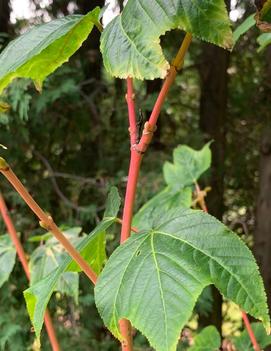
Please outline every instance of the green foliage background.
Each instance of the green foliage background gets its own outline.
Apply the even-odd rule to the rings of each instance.
[[[6,158],[43,208],[52,213],[58,224],[68,226],[80,226],[88,233],[102,217],[106,196],[110,186],[116,185],[124,196],[129,157],[129,144],[127,128],[125,93],[125,82],[110,78],[102,67],[99,73],[93,69],[95,62],[101,65],[101,59],[92,47],[84,47],[70,61],[44,82],[43,94],[39,94],[30,81],[16,80],[7,90],[3,100],[11,102],[11,110],[5,114],[0,114],[0,143],[6,146],[7,150],[1,148],[1,156]],[[271,88],[266,78],[266,51],[256,54],[258,30],[253,29],[240,40],[230,59],[230,66],[228,70],[229,88],[225,166],[225,198],[224,221],[233,228],[251,245],[255,224],[255,209],[259,175],[259,147],[262,131],[270,122],[270,105],[267,93]],[[165,161],[171,161],[173,148],[180,144],[187,144],[199,150],[204,143],[205,136],[199,126],[201,85],[198,68],[202,64],[201,57],[202,44],[196,40],[187,58],[183,72],[179,75],[162,112],[154,142],[144,161],[138,190],[137,209],[164,186],[162,167]],[[110,351],[118,350],[117,344],[104,327],[95,307],[92,289],[84,276],[80,275],[79,306],[71,298],[57,293],[50,304],[59,337],[66,350],[88,351],[93,350]],[[28,287],[18,261],[9,282],[0,289],[0,350],[35,350],[34,337],[26,311],[22,291]],[[22,201],[3,179],[0,185],[10,208],[12,217],[28,252],[32,252],[38,245],[27,240],[32,236],[43,234],[34,217]],[[141,108],[144,118],[148,115],[155,99],[160,82],[152,83],[136,82],[137,98],[137,109]],[[37,11],[33,22],[43,21],[45,15],[54,18],[67,11],[75,12],[80,10],[67,10],[70,0],[55,1],[47,8],[41,9],[38,1],[31,0]],[[184,34],[179,31],[173,31],[162,37],[162,45],[166,57],[171,60]],[[213,303],[209,293],[206,298],[202,297],[189,326],[195,331],[197,315],[202,312],[209,314],[208,305]],[[119,227],[114,226],[107,235],[109,255],[118,243]],[[10,27],[9,40],[29,25],[28,21],[18,21]],[[138,334],[136,338],[136,350],[148,350],[144,338]],[[254,10],[249,5],[242,3],[244,18]],[[7,33],[0,34],[0,49],[6,45]],[[42,341],[43,350],[51,350],[44,333]],[[209,184],[208,173],[202,180],[202,187]],[[78,0],[76,4],[82,12],[84,2]],[[238,334],[240,327],[238,322],[233,331]],[[1,222],[1,234],[7,232]]]

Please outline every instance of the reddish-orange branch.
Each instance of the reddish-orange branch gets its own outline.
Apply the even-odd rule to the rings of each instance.
[[[133,85],[133,79],[131,78],[127,78],[127,89],[126,100],[128,108],[129,126],[130,140],[131,146],[137,143],[138,136],[137,123],[135,108],[135,97]]]
[[[255,351],[261,351],[261,349],[256,339],[255,335],[253,331],[249,320],[247,315],[243,310],[242,312],[242,318],[244,322],[246,328],[252,344]],[[198,202],[200,206],[203,211],[208,213],[208,209],[206,204],[204,196],[202,195],[202,191],[199,185],[196,181],[195,186],[196,190],[196,194],[198,198]]]
[[[129,118],[129,126],[131,145],[131,155],[130,162],[123,214],[121,237],[121,243],[125,242],[130,237],[134,204],[136,195],[136,191],[141,164],[143,157],[152,139],[161,110],[170,88],[175,80],[178,72],[182,67],[185,55],[190,45],[192,38],[191,34],[187,33],[182,44],[180,49],[171,66],[160,93],[155,104],[153,111],[148,122],[145,123],[143,133],[138,144],[136,144],[137,131],[135,110],[134,99],[133,82],[131,78],[127,78],[127,93],[126,98],[128,106]],[[123,338],[122,347],[122,351],[133,351],[132,330],[130,322],[124,319],[120,321],[120,327]]]
[[[52,233],[56,238],[63,246],[69,254],[80,267],[92,282],[96,285],[97,278],[96,274],[85,260],[80,254],[73,246],[70,242],[59,229],[52,219],[52,217],[44,212],[35,201],[24,186],[20,181],[7,163],[4,159],[0,158],[0,170],[7,179],[26,203],[37,217],[39,218],[41,226]]]
[[[22,265],[27,278],[30,282],[30,272],[27,260],[26,255],[18,237],[16,230],[10,217],[8,211],[5,201],[1,193],[0,194],[0,211],[4,222],[6,226],[11,239],[16,249],[17,254]],[[51,345],[53,351],[59,351],[61,350],[58,342],[52,321],[48,310],[46,310],[44,320],[47,332]]]

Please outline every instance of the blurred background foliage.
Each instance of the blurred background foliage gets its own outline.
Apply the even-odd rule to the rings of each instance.
[[[269,302],[271,298],[271,206],[268,194],[271,189],[271,134],[270,130],[271,112],[270,106],[271,86],[271,47],[258,54],[256,39],[259,33],[255,27],[245,35],[231,53],[207,44],[194,40],[183,70],[178,76],[162,112],[155,138],[143,162],[136,205],[137,209],[163,187],[162,166],[165,160],[171,160],[173,148],[180,144],[186,144],[199,150],[207,140],[213,140],[213,167],[202,183],[202,187],[211,185],[212,189],[207,200],[211,213],[220,218],[240,235],[253,248],[261,268],[267,289]],[[7,159],[21,179],[43,208],[53,215],[58,225],[79,226],[88,233],[102,218],[107,191],[114,184],[124,196],[129,158],[129,146],[127,114],[125,99],[125,82],[110,78],[103,68],[99,48],[99,32],[95,31],[71,61],[59,69],[46,80],[42,93],[38,93],[28,80],[16,80],[6,91],[2,98],[10,103],[12,108],[7,114],[0,114],[0,141],[7,149],[1,148],[1,155]],[[118,350],[117,344],[104,328],[95,308],[91,286],[82,274],[78,307],[72,299],[57,293],[51,301],[50,306],[63,349],[83,351],[92,350]],[[0,350],[36,350],[34,336],[25,308],[22,292],[28,285],[18,262],[9,281],[1,288],[0,301]],[[0,0],[0,51],[4,48],[10,40],[24,31],[30,26],[57,17],[74,13],[86,13],[97,5],[103,6],[103,0],[55,0],[47,1],[29,0],[30,11],[27,19],[16,15],[19,1]],[[190,324],[182,337],[187,338],[195,328],[213,324],[227,337],[231,334],[238,334],[241,327],[240,316],[233,307],[225,304],[215,290],[210,289],[202,295]],[[36,220],[19,197],[2,178],[1,188],[10,209],[11,214],[26,250],[31,253],[37,245],[28,241],[31,236],[43,233]],[[149,82],[136,82],[138,116],[144,121],[149,114],[161,85],[160,79]],[[234,28],[255,10],[251,1],[226,1]],[[162,46],[168,59],[172,58],[184,35],[179,31],[172,31],[162,38]],[[118,241],[119,228],[115,227],[108,235],[108,254],[112,252]],[[136,350],[149,350],[143,337],[136,335]],[[49,350],[48,340],[44,337],[42,350]],[[5,226],[0,221],[1,233],[5,233]]]

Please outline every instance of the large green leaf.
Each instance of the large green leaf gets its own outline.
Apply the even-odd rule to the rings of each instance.
[[[87,38],[94,25],[98,23],[98,18],[100,10],[97,8],[91,12],[84,16],[78,15],[74,15],[61,18],[39,26],[35,27],[10,43],[0,56],[0,94],[5,87],[15,78],[20,77],[29,78],[33,79],[38,89],[40,89],[45,78],[70,58],[80,47]]]
[[[271,345],[271,336],[267,334],[262,324],[263,323],[252,323],[251,326],[257,341],[262,349],[265,349],[266,347]],[[236,351],[254,351],[254,349],[249,336],[247,330],[244,330],[241,334],[240,336],[233,338],[233,342],[236,348]]]
[[[0,238],[0,287],[7,281],[13,269],[15,263],[16,257],[16,251],[12,242],[9,236],[10,235],[1,235]]]
[[[164,176],[166,183],[174,189],[193,185],[206,170],[210,167],[211,163],[211,156],[210,143],[207,143],[202,149],[198,151],[191,148],[185,145],[182,145],[176,148],[173,153],[173,163],[166,162],[164,166]]]
[[[172,29],[179,28],[191,33],[198,38],[226,48],[231,48],[233,42],[229,19],[225,5],[224,0],[195,0],[191,1],[183,0],[129,0],[122,13],[113,20],[105,29],[102,35],[101,42],[101,49],[106,69],[111,75],[122,78],[126,78],[129,76],[140,79],[153,79],[159,77],[163,78],[167,73],[169,65],[164,56],[160,44],[160,36]]]
[[[220,347],[221,343],[221,340],[220,335],[216,328],[214,326],[210,326],[205,328],[195,337],[194,341],[194,345],[187,350],[192,351],[218,351]]]
[[[214,284],[226,298],[230,299],[236,303],[244,310],[264,322],[265,327],[269,328],[270,323],[263,283],[259,273],[257,265],[251,252],[241,240],[221,223],[210,215],[199,211],[176,209],[166,213],[157,211],[157,218],[152,228],[129,239],[113,253],[98,280],[95,290],[95,300],[100,314],[105,324],[117,338],[121,339],[118,321],[123,318],[130,320],[133,326],[142,332],[148,339],[152,347],[158,351],[174,351],[178,342],[180,332],[190,317],[197,299],[204,288],[209,285]]]

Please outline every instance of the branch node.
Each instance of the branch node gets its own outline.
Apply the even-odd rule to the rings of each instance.
[[[5,171],[9,170],[9,166],[5,159],[1,157],[0,158],[0,171]]]
[[[40,227],[41,227],[46,230],[49,231],[51,231],[51,224],[53,223],[53,219],[51,215],[49,213],[47,216],[47,220],[46,222],[41,220],[40,222],[39,220],[39,223]]]
[[[155,125],[153,126],[147,121],[144,126],[143,135],[148,135],[152,134],[157,130],[157,126]]]

